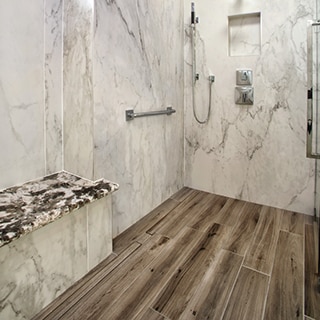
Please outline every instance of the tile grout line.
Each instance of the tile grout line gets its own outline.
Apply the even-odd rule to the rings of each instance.
[[[269,277],[272,275],[270,274],[268,274],[259,270],[253,268],[245,265],[243,265],[243,267],[255,272],[256,272],[262,275]]]
[[[275,261],[280,236],[281,228],[279,228],[278,233],[277,239],[276,242],[276,248],[274,254],[272,265],[270,272],[268,284],[265,298],[263,310],[261,319],[264,319],[265,317],[266,310],[268,297],[269,293],[271,280],[272,278]],[[282,221],[284,217],[283,213],[281,218],[280,225],[282,225]]]
[[[242,261],[238,271],[237,275],[230,291],[230,293],[227,300],[226,301],[225,306],[222,313],[221,318],[222,319],[227,309],[231,296],[233,292],[239,276],[241,270],[244,265],[245,258],[250,245],[253,240],[253,235],[252,238],[248,245],[248,246],[245,251],[244,255],[241,255],[235,252],[233,252],[222,247],[220,250],[225,250],[233,253],[238,255],[242,257]],[[232,226],[231,231],[232,234],[236,227],[237,225],[236,223]],[[258,221],[255,227],[255,231],[257,226],[257,225],[259,221]],[[259,217],[260,219],[260,215],[259,213]],[[261,213],[261,208],[260,211]]]
[[[238,255],[242,257],[242,262],[240,266],[236,277],[235,278],[234,282],[232,286],[229,294],[224,307],[223,310],[222,315],[221,313],[221,318],[222,320],[226,311],[232,294],[234,290],[236,284],[239,277],[240,272],[243,266],[244,261],[245,257],[240,255]],[[222,249],[219,250],[226,250],[222,248]]]
[[[163,314],[156,310],[151,306],[148,307],[158,315],[161,316],[166,320],[170,320],[170,318],[169,318]]]

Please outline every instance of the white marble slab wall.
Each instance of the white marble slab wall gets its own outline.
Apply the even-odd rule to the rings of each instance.
[[[63,4],[63,0],[45,0],[45,23],[44,27],[45,33],[45,103],[45,120],[46,134],[45,138],[46,144],[46,174],[54,173],[63,169],[63,152],[62,137],[63,133],[62,126],[63,101],[62,90],[63,51],[62,22]]]
[[[68,1],[64,1],[63,18],[63,111],[64,165],[64,169],[80,176],[91,179],[93,176],[93,98],[92,75],[93,26],[94,6],[94,0],[72,0]]]
[[[86,231],[87,225],[86,212],[87,208],[83,207],[67,216],[14,241],[11,243],[0,248],[0,256],[1,270],[0,281],[1,287],[0,294],[2,303],[0,315],[1,319],[10,319],[14,320],[23,319],[30,319],[55,298],[62,293],[76,281],[82,277],[87,271],[87,236]]]
[[[186,185],[219,194],[311,214],[313,210],[314,161],[306,158],[306,33],[307,20],[315,17],[315,2],[306,0],[262,1],[245,0],[215,1],[196,1],[196,12],[201,21],[197,26],[197,62],[199,67],[200,79],[196,88],[198,112],[204,114],[208,101],[208,87],[206,78],[210,72],[216,76],[213,92],[212,114],[208,125],[198,125],[193,118],[191,102],[191,57],[190,34],[190,7],[185,5],[185,94],[186,166],[185,175]],[[261,42],[260,53],[254,52],[241,56],[228,56],[228,16],[248,13],[261,13]],[[235,72],[237,68],[248,68],[253,70],[254,102],[253,106],[241,106],[234,103]]]
[[[120,188],[113,198],[113,231],[116,235],[138,220],[156,206],[183,186],[183,13],[183,0],[151,1],[141,0],[130,2],[122,0],[114,1],[96,0],[96,16],[94,46],[94,99],[95,103],[94,132],[95,145],[94,162],[95,177],[104,176],[120,184]],[[167,109],[168,105],[177,110],[176,114],[169,116],[160,116],[136,119],[130,122],[125,122],[125,110],[132,108],[137,112]]]
[[[112,245],[112,198],[114,195],[108,196],[92,203],[87,207],[87,246],[88,250],[87,255],[87,270],[91,270],[93,268],[107,257],[111,253],[113,248]]]
[[[44,63],[44,4],[42,0],[34,0],[26,2],[15,0],[5,0],[0,2],[0,123],[0,148],[1,152],[0,163],[0,189],[44,175],[45,171],[44,146],[44,75],[43,71]]]
[[[67,215],[60,219],[28,234],[0,248],[0,263],[1,267],[0,280],[0,319],[18,320],[23,319],[30,319],[82,277],[90,270],[107,257],[112,251],[111,196],[107,196]]]

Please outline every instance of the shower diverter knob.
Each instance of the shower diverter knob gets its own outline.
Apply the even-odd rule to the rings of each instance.
[[[239,86],[235,87],[235,102],[236,104],[245,105],[253,105],[254,99],[254,91],[253,87],[250,87]]]

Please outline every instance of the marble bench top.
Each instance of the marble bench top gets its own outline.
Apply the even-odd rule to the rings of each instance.
[[[102,179],[95,182],[81,178],[70,173],[63,171],[21,185],[8,188],[0,191],[0,247],[57,219],[85,205],[101,198],[118,189],[118,184]]]

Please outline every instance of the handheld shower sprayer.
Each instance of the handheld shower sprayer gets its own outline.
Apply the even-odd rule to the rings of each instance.
[[[197,35],[196,28],[196,24],[199,23],[199,19],[195,15],[195,3],[191,1],[191,36],[192,58],[192,103],[193,113],[194,117],[199,124],[206,124],[209,120],[211,111],[212,97],[212,85],[215,80],[215,78],[213,75],[209,75],[209,102],[207,114],[205,119],[204,120],[200,120],[197,114],[196,110],[196,106],[195,89],[196,83],[200,78],[199,73],[197,73],[196,66],[196,33]]]
[[[194,2],[191,2],[191,24],[195,24],[195,6]]]
[[[195,26],[195,24],[199,22],[198,16],[197,18],[195,15],[195,3],[193,2],[191,2],[191,25]]]

